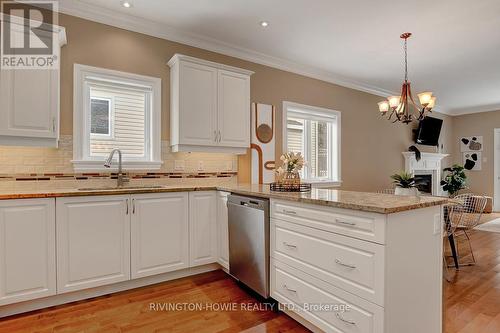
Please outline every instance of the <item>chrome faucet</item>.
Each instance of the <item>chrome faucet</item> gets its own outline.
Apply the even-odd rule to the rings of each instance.
[[[105,168],[110,168],[112,163],[113,158],[115,153],[118,153],[118,164],[117,183],[117,187],[122,187],[124,184],[129,182],[129,180],[124,174],[122,170],[122,153],[120,149],[113,149],[110,153],[104,164]]]

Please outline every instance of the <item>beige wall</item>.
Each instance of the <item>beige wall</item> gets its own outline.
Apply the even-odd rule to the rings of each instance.
[[[453,118],[453,155],[455,163],[462,164],[462,154],[460,151],[460,145],[459,141],[461,137],[468,136],[483,136],[482,171],[467,171],[469,190],[476,193],[493,196],[494,192],[494,128],[500,128],[500,111],[494,111],[457,116]]]
[[[162,78],[162,140],[169,140],[169,69],[166,63],[176,52],[247,69],[254,71],[251,81],[251,101],[272,104],[277,107],[277,155],[281,155],[281,107],[284,100],[342,111],[342,177],[344,189],[375,190],[389,186],[389,175],[404,167],[402,153],[411,143],[411,128],[402,124],[393,124],[381,118],[377,110],[377,103],[381,98],[373,95],[283,71],[188,46],[61,14],[59,24],[66,27],[68,43],[62,50],[61,115],[61,134],[72,134],[73,92],[73,64],[78,63],[153,76]],[[239,180],[248,183],[250,159],[248,154],[239,158]],[[447,150],[451,141],[450,118],[445,116],[446,120],[442,138]]]

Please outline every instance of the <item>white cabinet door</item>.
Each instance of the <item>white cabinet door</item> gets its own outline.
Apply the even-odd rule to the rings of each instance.
[[[177,270],[189,267],[189,233],[188,218],[189,214],[188,201],[188,192],[174,193],[132,195],[131,222],[131,272],[132,278],[138,278]]]
[[[229,270],[229,259],[228,226],[228,215],[227,200],[230,193],[226,192],[218,191],[217,194],[217,231],[218,257],[218,261],[220,265]]]
[[[59,72],[56,70],[45,70],[41,69],[33,70],[2,70],[0,82],[1,96],[1,116],[0,135],[40,138],[57,138],[58,98],[58,78]]]
[[[189,217],[190,239],[190,267],[217,262],[217,236],[216,213],[216,191],[196,191],[189,193]]]
[[[56,292],[55,215],[54,199],[21,199],[0,201],[0,305],[4,305],[54,295]]]
[[[56,146],[59,135],[59,99],[60,69],[5,69],[0,72],[0,144],[11,145]],[[61,46],[65,44],[65,31],[58,27],[54,27],[55,32],[39,30],[38,37],[42,40],[52,40]],[[11,44],[23,45],[28,29],[21,24],[10,24],[11,30],[10,35],[12,39]]]
[[[116,196],[97,196],[66,198],[56,198],[57,276],[58,293],[73,291],[105,285],[130,279],[130,209],[129,205],[130,197],[126,195]]]
[[[219,146],[250,148],[250,76],[225,70],[218,70],[218,124],[219,138],[218,142]]]
[[[217,69],[202,65],[186,62],[180,63],[179,87],[179,121],[179,144],[190,145],[211,146],[215,145],[217,120]]]

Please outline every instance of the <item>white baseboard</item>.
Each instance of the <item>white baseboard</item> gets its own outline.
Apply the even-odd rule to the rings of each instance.
[[[221,269],[220,265],[214,263],[182,270],[131,280],[104,286],[78,291],[61,294],[24,302],[7,305],[0,307],[0,318],[12,315],[40,309],[72,302],[100,296],[141,287],[203,273],[216,270]]]

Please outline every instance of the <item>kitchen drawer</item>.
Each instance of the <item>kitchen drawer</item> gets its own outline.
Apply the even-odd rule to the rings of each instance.
[[[323,281],[291,267],[273,258],[271,273],[271,296],[279,302],[281,308],[289,309],[326,332],[349,333],[384,333],[384,309],[376,305],[328,284]],[[319,308],[322,304],[324,308]]]
[[[271,200],[271,218],[278,219],[344,235],[383,244],[385,240],[385,226],[386,216],[381,214],[344,209],[286,201],[276,200]]]
[[[344,236],[273,219],[271,228],[272,254],[274,258],[354,294],[382,306],[384,305],[384,256],[385,248],[381,245],[359,240]]]

